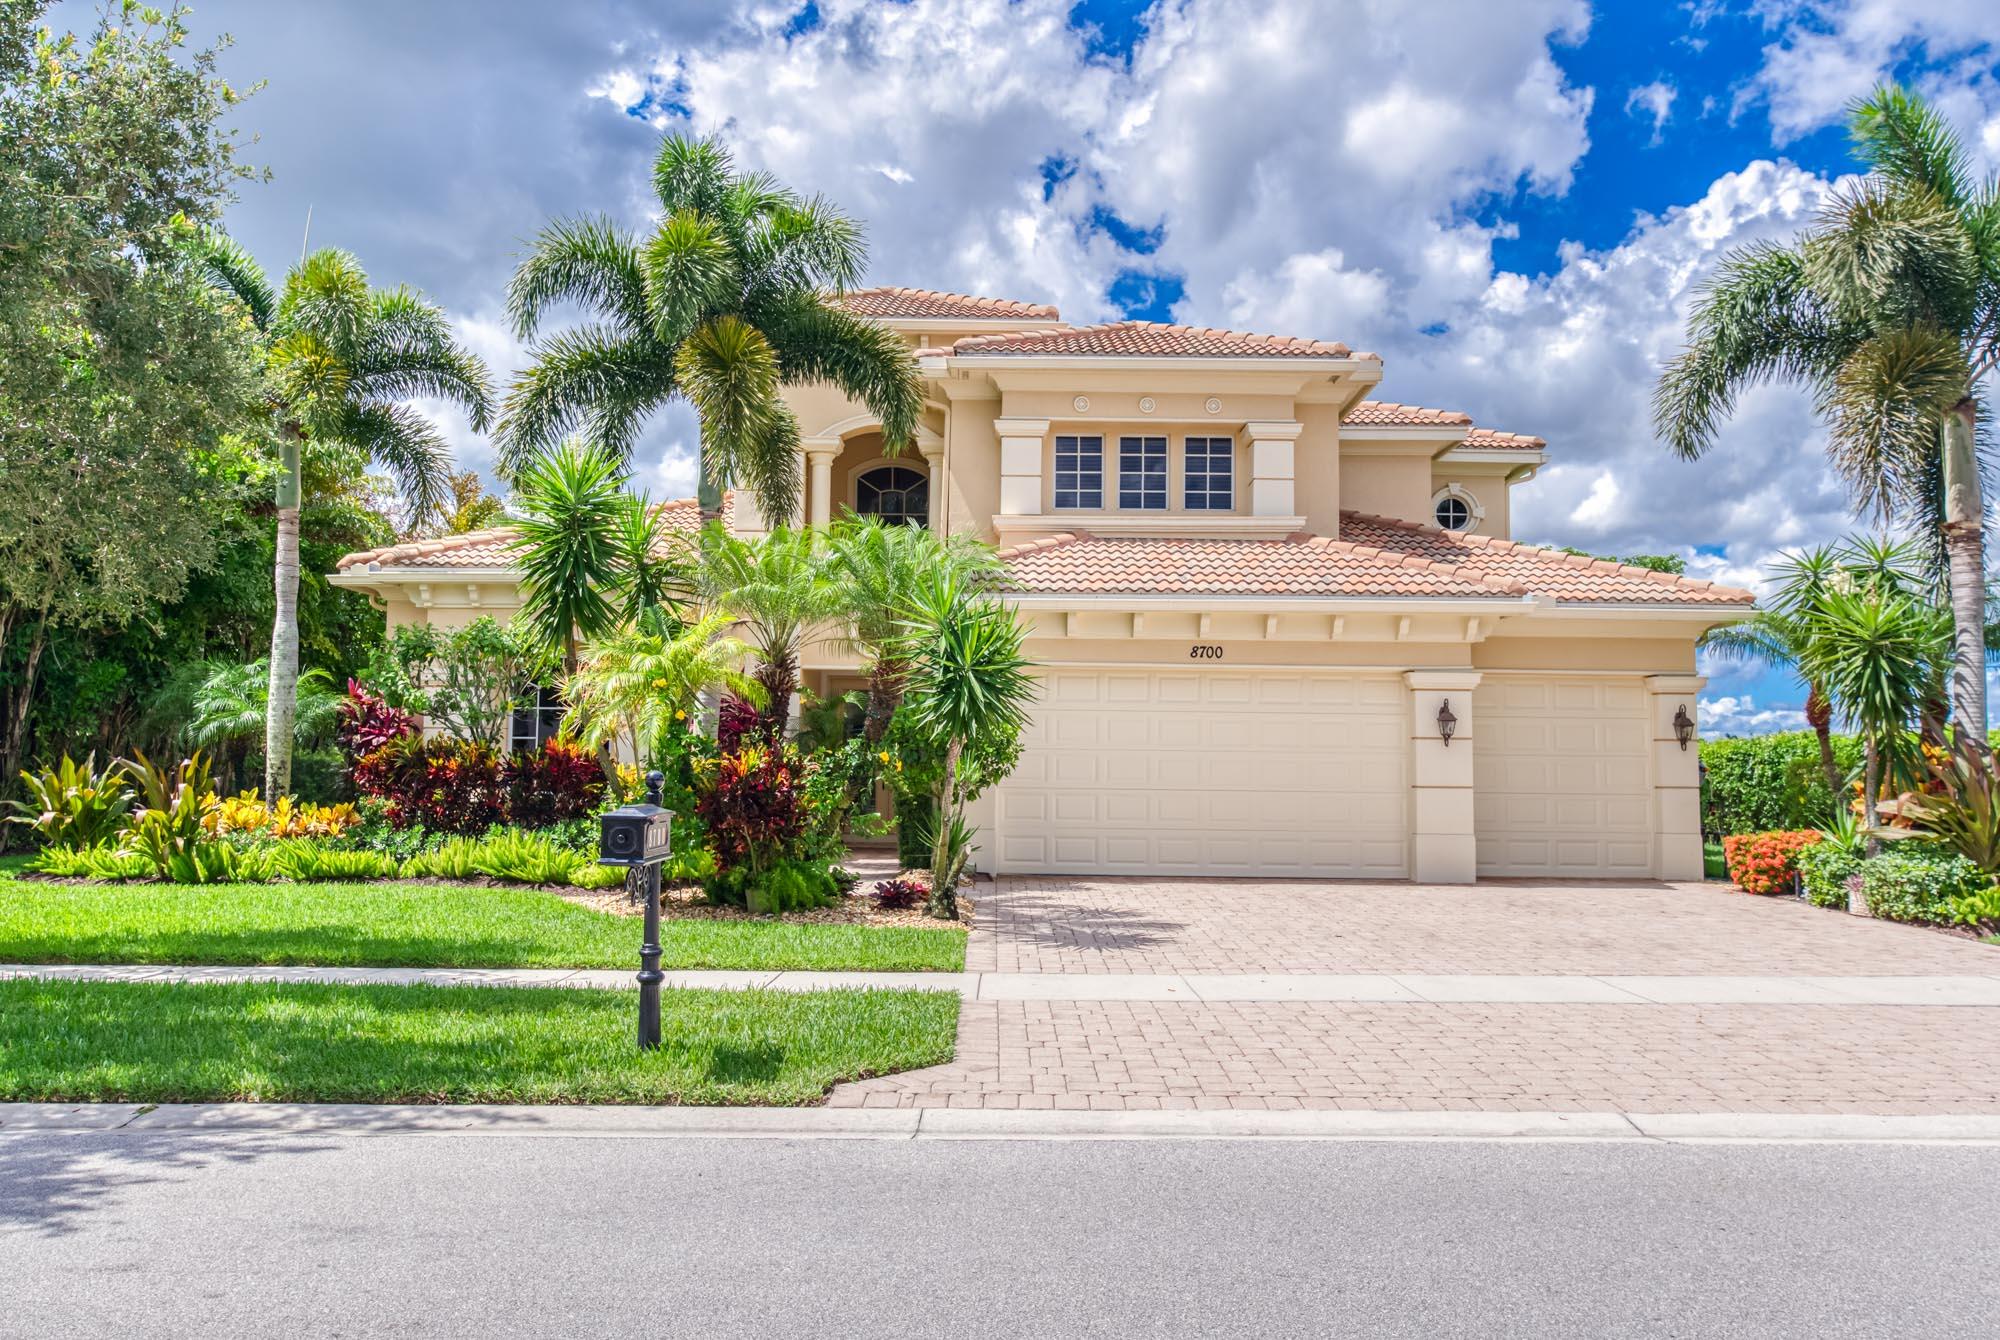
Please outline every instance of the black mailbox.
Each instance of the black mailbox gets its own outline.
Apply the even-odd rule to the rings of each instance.
[[[670,854],[670,828],[672,812],[652,803],[638,803],[619,807],[601,816],[600,849],[600,864],[612,866],[640,866],[663,862]]]

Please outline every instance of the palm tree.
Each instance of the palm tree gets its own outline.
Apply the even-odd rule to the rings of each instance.
[[[550,309],[572,303],[594,312],[595,322],[537,340],[533,362],[507,393],[500,448],[501,472],[512,475],[537,450],[580,428],[622,460],[628,459],[646,418],[679,395],[701,416],[699,488],[704,519],[719,515],[724,487],[746,484],[773,522],[793,515],[798,494],[798,425],[776,391],[781,384],[830,382],[880,416],[887,451],[901,452],[914,432],[922,407],[921,381],[906,345],[894,332],[850,315],[829,301],[863,273],[866,253],[860,227],[821,198],[802,199],[766,174],[740,174],[720,140],[669,136],[660,147],[653,174],[662,218],[645,240],[605,219],[560,220],[540,233],[509,285],[509,311],[520,339],[534,337]]]
[[[513,497],[520,513],[512,546],[521,574],[522,622],[545,647],[561,652],[565,674],[573,677],[579,668],[581,642],[608,636],[618,625],[618,610],[612,599],[620,580],[621,535],[632,500],[621,490],[619,465],[608,453],[573,439],[527,462],[520,471]]]
[[[1002,568],[990,547],[960,536],[943,541],[922,527],[886,524],[875,518],[846,517],[834,524],[828,536],[835,579],[842,589],[843,612],[852,627],[848,641],[868,659],[869,679],[863,731],[871,745],[882,742],[901,697],[908,668],[904,623],[909,595],[928,574],[945,567],[957,572],[968,584],[996,581]]]
[[[750,650],[741,640],[725,635],[731,621],[728,615],[714,614],[682,627],[656,613],[591,645],[578,670],[566,678],[562,691],[569,706],[563,729],[589,748],[602,751],[619,738],[631,738],[637,756],[644,750],[655,752],[670,732],[688,721],[702,692],[718,687],[755,701],[763,696],[762,687],[738,669]]]
[[[2000,362],[2000,189],[1974,179],[1961,145],[1947,124],[1917,96],[1886,85],[1852,108],[1850,127],[1856,153],[1870,175],[1831,201],[1816,224],[1788,248],[1762,243],[1730,253],[1693,307],[1688,350],[1667,365],[1655,393],[1657,430],[1673,450],[1689,460],[1704,454],[1742,389],[1779,378],[1805,384],[1830,429],[1829,454],[1860,507],[1922,519],[1947,571],[1956,636],[1949,698],[1960,747],[1979,747],[1985,740],[1983,504],[1976,449],[1977,383]]]
[[[1838,710],[1861,732],[1864,746],[1863,819],[1867,831],[1878,828],[1877,801],[1886,760],[1905,751],[1906,732],[1952,651],[1951,614],[1947,609],[1882,583],[1863,582],[1829,587],[1817,597],[1810,617],[1817,631],[1805,646],[1800,669],[1823,685]]]
[[[831,576],[820,535],[811,530],[775,529],[760,538],[748,539],[728,535],[719,524],[711,524],[703,534],[700,578],[704,603],[738,619],[758,662],[754,677],[768,696],[759,723],[769,739],[782,739],[789,719],[791,698],[798,687],[798,656],[810,637],[842,613],[843,591]]]
[[[955,890],[967,850],[964,807],[974,788],[998,779],[985,776],[967,778],[960,767],[969,752],[986,757],[1010,755],[1026,722],[1035,687],[1022,647],[1026,632],[1012,610],[995,598],[981,594],[960,574],[947,569],[933,573],[911,593],[906,620],[910,668],[906,706],[915,724],[942,752],[942,769],[936,792],[929,915],[955,918]]]
[[[451,453],[432,423],[406,401],[425,398],[448,400],[465,408],[474,428],[483,430],[491,412],[491,391],[485,365],[456,340],[444,312],[406,287],[372,290],[357,259],[345,251],[324,248],[304,256],[287,277],[282,293],[275,295],[262,269],[248,252],[217,230],[190,230],[184,237],[186,259],[221,291],[238,299],[264,338],[281,465],[276,486],[275,615],[269,669],[265,796],[272,803],[289,790],[299,651],[297,612],[302,447],[310,443],[339,444],[387,467],[396,478],[417,525],[440,512],[450,490]]]
[[[226,661],[213,661],[192,699],[192,718],[182,732],[187,744],[229,756],[231,776],[253,743],[267,738],[269,677],[268,662],[261,660],[241,665]],[[308,748],[333,737],[344,696],[326,670],[315,668],[300,674],[296,683],[296,699],[292,716],[293,743]]]

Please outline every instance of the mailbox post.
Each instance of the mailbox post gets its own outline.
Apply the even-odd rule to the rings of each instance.
[[[660,1043],[660,986],[665,974],[661,971],[660,918],[661,864],[669,854],[671,813],[660,805],[664,776],[656,770],[647,774],[647,801],[607,811],[601,818],[600,864],[628,868],[628,884],[635,870],[644,907],[643,943],[640,950],[638,1046],[642,1050],[656,1049]]]

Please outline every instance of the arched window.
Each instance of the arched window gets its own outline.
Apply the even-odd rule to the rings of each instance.
[[[869,470],[859,477],[856,484],[856,510],[859,515],[876,517],[887,523],[926,526],[928,516],[928,480],[922,472],[902,466],[884,465]]]
[[[1485,510],[1476,497],[1457,483],[1450,483],[1433,495],[1433,515],[1435,523],[1444,530],[1458,532],[1471,530],[1483,519]]]

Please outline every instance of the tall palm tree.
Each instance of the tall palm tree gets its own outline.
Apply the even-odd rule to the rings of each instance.
[[[417,398],[443,399],[464,407],[475,429],[485,429],[493,397],[484,364],[457,341],[443,311],[407,287],[372,289],[357,259],[343,250],[321,249],[303,257],[276,294],[254,257],[218,230],[189,230],[183,237],[186,259],[220,290],[238,299],[264,338],[280,460],[276,491],[275,615],[269,669],[265,796],[271,802],[289,790],[299,653],[297,609],[302,448],[311,443],[342,444],[387,467],[396,478],[417,525],[439,513],[450,492],[451,456],[433,423],[406,402]]]
[[[1780,378],[1805,384],[1829,427],[1829,453],[1858,505],[1882,514],[1920,517],[1947,570],[1955,631],[1950,693],[1953,724],[1961,747],[1980,747],[1985,739],[1983,503],[1976,447],[1979,381],[2000,362],[2000,188],[1976,179],[1952,129],[1917,96],[1885,85],[1850,109],[1853,148],[1870,175],[1829,202],[1820,219],[1789,248],[1762,243],[1730,253],[1693,307],[1687,350],[1668,365],[1655,392],[1657,430],[1673,450],[1691,460],[1707,451],[1743,388]]]
[[[594,322],[536,340],[533,360],[507,394],[499,449],[502,473],[518,471],[534,451],[579,428],[626,460],[647,417],[679,395],[700,417],[699,491],[704,518],[719,516],[724,487],[746,485],[772,522],[793,516],[798,498],[798,424],[777,393],[779,385],[829,381],[880,417],[887,451],[901,452],[915,431],[922,406],[921,382],[908,348],[894,332],[848,314],[830,301],[863,273],[866,253],[860,227],[821,198],[803,199],[766,174],[738,172],[720,140],[669,136],[660,147],[653,174],[662,219],[644,239],[604,218],[559,220],[542,231],[509,284],[509,311],[520,339],[534,338],[550,309],[572,303],[593,312]]]
[[[960,574],[968,584],[996,581],[1002,569],[991,548],[963,536],[942,540],[923,527],[883,523],[880,519],[847,516],[834,524],[829,534],[829,555],[850,630],[849,642],[868,660],[869,680],[863,730],[871,745],[882,742],[901,697],[909,668],[904,622],[910,593],[929,574],[946,567]]]
[[[192,717],[182,732],[187,743],[223,757],[232,779],[254,743],[267,738],[269,675],[268,664],[262,660],[240,665],[229,661],[213,661],[192,699]],[[293,716],[293,741],[305,748],[333,737],[344,696],[325,669],[314,668],[298,676]]]
[[[702,538],[701,581],[704,603],[737,619],[758,661],[754,676],[769,697],[761,712],[763,730],[773,739],[782,738],[789,718],[791,697],[797,689],[799,654],[809,638],[843,612],[843,592],[830,574],[821,537],[811,529],[793,530],[781,527],[753,540],[729,535],[717,524],[711,524]]]

